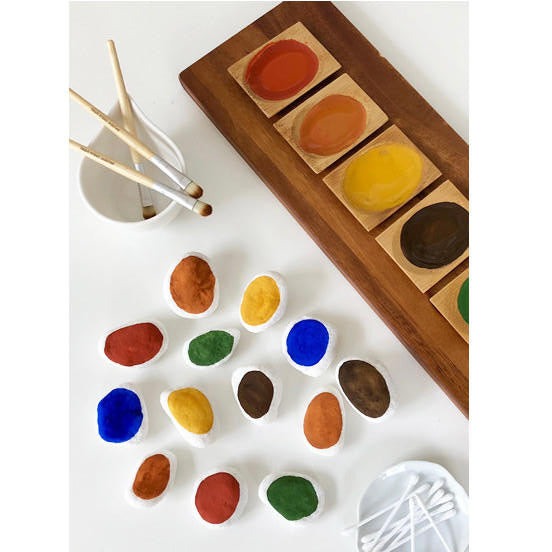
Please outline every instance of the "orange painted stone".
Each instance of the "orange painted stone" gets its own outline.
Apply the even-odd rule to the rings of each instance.
[[[321,449],[326,449],[336,445],[339,441],[343,428],[343,421],[341,407],[339,401],[335,395],[329,392],[322,392],[314,397],[309,404],[306,411],[304,419],[303,428],[306,439],[314,448]]]

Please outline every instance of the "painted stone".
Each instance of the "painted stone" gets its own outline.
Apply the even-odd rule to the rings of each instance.
[[[136,471],[135,475],[127,495],[127,497],[132,505],[138,507],[148,507],[157,504],[166,494],[172,485],[174,481],[176,466],[176,457],[169,451],[159,451],[144,458]]]
[[[104,441],[112,443],[139,442],[145,435],[147,431],[147,415],[144,403],[136,389],[130,384],[124,384],[112,390],[100,400],[97,406],[97,417],[98,433]]]
[[[199,335],[186,342],[184,346],[184,356],[187,364],[193,367],[213,367],[223,365],[231,356],[239,341],[240,334],[238,330],[229,329],[227,330],[212,330]]]
[[[108,332],[106,336],[100,341],[100,349],[102,354],[111,362],[118,365],[132,367],[141,367],[152,364],[164,353],[167,347],[167,336],[165,330],[159,322],[147,321],[122,326]]]
[[[337,381],[345,397],[354,409],[370,421],[381,421],[389,416],[394,410],[395,405],[390,387],[389,378],[382,367],[366,361],[357,359],[347,359],[340,362],[337,368]]]
[[[289,324],[283,336],[282,349],[287,360],[293,367],[307,375],[314,377],[318,376],[327,369],[333,359],[336,337],[335,331],[325,322],[319,319],[309,317],[305,317]]]
[[[232,385],[235,397],[241,412],[247,419],[255,423],[262,424],[267,423],[276,418],[278,408],[281,398],[281,380],[265,368],[252,366],[237,369],[232,376]]]
[[[311,477],[298,473],[286,473],[282,474],[271,474],[263,479],[259,488],[259,496],[262,502],[270,506],[273,511],[286,520],[295,524],[301,524],[313,520],[322,513],[324,502],[324,493],[316,481]]]
[[[247,491],[238,474],[232,470],[219,470],[202,477],[196,486],[194,497],[194,506],[201,520],[210,525],[219,526],[226,525],[238,518],[242,512],[247,500]]]
[[[168,416],[184,438],[192,445],[198,447],[203,447],[211,441],[215,423],[215,416],[211,404],[205,394],[198,389],[191,387],[187,387],[168,391],[164,391],[160,398],[162,406]]]
[[[212,314],[218,306],[219,294],[219,288],[216,276],[208,258],[201,253],[191,252],[185,255],[169,272],[165,282],[164,289],[165,297],[170,307],[177,315],[188,318],[201,318]]]
[[[343,408],[340,398],[334,393],[328,390],[323,390],[315,395],[309,403],[304,416],[303,425],[303,432],[308,443],[315,451],[324,454],[331,454],[336,452],[342,446],[344,425],[343,414]]]
[[[282,276],[274,272],[269,272],[256,275],[248,284],[243,293],[240,308],[240,320],[243,326],[248,330],[255,333],[263,331],[278,322],[284,313],[287,302],[287,289]]]

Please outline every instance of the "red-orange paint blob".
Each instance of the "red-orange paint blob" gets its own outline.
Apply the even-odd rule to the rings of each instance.
[[[218,472],[203,479],[199,485],[195,497],[195,505],[198,512],[203,519],[209,523],[218,524],[225,522],[233,515],[240,500],[240,485],[236,478],[232,475],[226,472]]]
[[[126,366],[133,366],[142,364],[154,358],[160,350],[163,344],[163,335],[159,328],[152,323],[138,323],[118,329],[108,335],[105,341],[104,350],[106,356],[113,362]]]
[[[292,97],[313,80],[318,70],[319,61],[317,56],[307,45],[292,39],[270,43],[264,47],[252,58],[247,67],[245,77],[245,81],[256,95],[267,100],[282,100]]]
[[[336,94],[325,97],[308,111],[301,123],[299,131],[299,145],[306,152],[322,156],[332,155],[352,145],[364,132],[366,125],[366,110],[360,102],[349,96]]]

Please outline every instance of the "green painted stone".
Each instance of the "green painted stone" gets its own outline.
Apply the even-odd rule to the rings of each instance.
[[[469,324],[469,277],[464,282],[461,287],[458,295],[457,302],[458,309],[461,315],[465,322]]]
[[[318,497],[312,483],[303,477],[287,475],[279,478],[272,482],[267,490],[267,500],[286,520],[295,521],[305,518],[315,512],[318,506]]]
[[[196,365],[201,366],[210,366],[221,361],[231,354],[234,343],[234,336],[225,331],[219,330],[213,330],[198,336],[191,341],[188,348],[188,355],[191,362]]]

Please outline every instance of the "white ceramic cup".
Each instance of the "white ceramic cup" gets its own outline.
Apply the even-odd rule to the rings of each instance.
[[[88,208],[99,218],[121,228],[142,231],[161,227],[169,223],[181,209],[180,205],[156,192],[151,192],[154,205],[157,215],[149,219],[143,219],[138,187],[136,183],[111,171],[87,158],[83,158],[79,172],[79,186],[82,199]],[[148,119],[144,123],[145,115],[141,112],[134,109],[137,132],[141,140],[181,171],[185,173],[185,163],[179,150],[169,138],[158,130],[159,136],[155,136],[150,129],[156,127]],[[99,133],[89,145],[93,149],[134,169],[128,146],[103,126]],[[177,188],[177,185],[171,182],[155,166],[143,159],[144,172],[149,176]],[[116,121],[123,121],[118,103],[109,112],[109,117]]]

